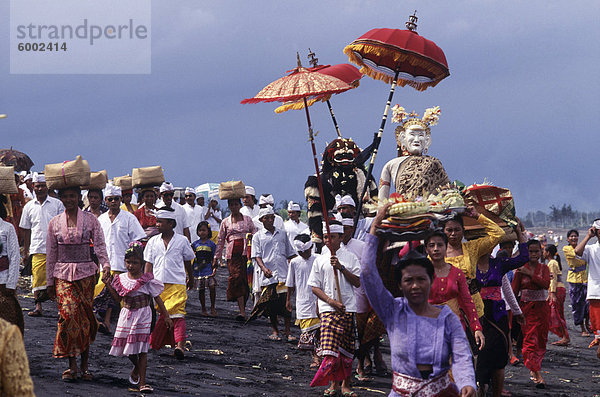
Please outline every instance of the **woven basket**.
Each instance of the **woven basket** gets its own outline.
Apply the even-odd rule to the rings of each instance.
[[[243,198],[245,195],[245,184],[241,181],[230,181],[226,182],[221,182],[219,186],[219,197],[221,200],[236,199]]]
[[[122,191],[124,191],[129,190],[133,188],[132,181],[132,177],[128,174],[123,176],[113,178],[113,182],[114,186],[120,187]]]
[[[91,172],[90,177],[90,181],[89,185],[82,187],[82,189],[90,190],[91,189],[103,189],[105,188],[108,181],[107,171],[105,170],[101,170],[103,171],[95,172]]]
[[[132,171],[132,181],[133,187],[155,186],[162,184],[165,180],[163,170],[161,166],[151,166],[153,167],[134,168]]]
[[[0,194],[14,194],[18,193],[18,188],[15,182],[14,166],[0,166]]]
[[[45,167],[45,173],[46,183],[49,189],[61,189],[69,187],[77,187],[88,186],[90,183],[90,178],[91,174],[89,164],[78,155],[75,160],[54,164],[47,164]]]

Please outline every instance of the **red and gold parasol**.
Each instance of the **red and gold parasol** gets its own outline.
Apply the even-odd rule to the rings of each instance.
[[[314,141],[314,135],[307,102],[307,99],[316,99],[350,90],[352,86],[337,78],[317,71],[312,71],[306,68],[302,67],[299,56],[297,53],[297,60],[298,66],[292,70],[290,74],[279,79],[271,83],[261,90],[255,97],[246,99],[241,102],[241,104],[278,101],[285,102],[302,100],[304,103],[304,108],[307,120],[308,127],[318,185],[320,196],[324,197],[323,189]],[[329,234],[329,222],[325,200],[321,200],[327,234]],[[338,293],[338,300],[342,302],[337,271],[334,270],[335,279]],[[334,255],[335,251],[330,247],[331,254]]]
[[[354,88],[358,87],[363,74],[354,66],[347,64],[325,65],[318,65],[318,60],[315,56],[316,54],[309,49],[309,62],[314,67],[307,69],[312,72],[316,72],[335,77],[345,82]],[[318,101],[326,102],[338,137],[342,136],[330,101],[331,95],[326,95],[322,97],[307,99],[308,106],[311,106]],[[304,108],[304,101],[295,101],[291,102],[287,102],[275,109],[275,113],[281,113],[292,109],[295,110],[299,110]]]
[[[396,85],[404,86],[408,85],[420,91],[436,85],[450,74],[445,55],[441,49],[433,42],[417,34],[416,30],[417,24],[416,10],[406,23],[407,30],[378,28],[371,30],[349,44],[343,51],[348,56],[350,61],[361,67],[361,72],[377,80],[392,83],[379,130],[373,141],[373,150],[367,174],[367,179],[371,177],[378,148],[385,125]],[[355,226],[361,213],[362,201],[360,199],[356,213]],[[361,196],[366,194],[366,184]]]

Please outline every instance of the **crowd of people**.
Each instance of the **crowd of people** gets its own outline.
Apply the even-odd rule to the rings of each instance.
[[[3,367],[0,395],[33,395],[32,381],[15,376],[29,371],[23,346],[24,320],[15,291],[21,267],[30,268],[34,301],[28,316],[43,317],[46,300],[56,300],[59,315],[52,356],[68,359],[68,367],[60,376],[67,382],[94,380],[89,364],[91,346],[98,331],[114,336],[109,355],[127,356],[133,365],[128,381],[142,393],[154,391],[146,378],[149,351],[171,346],[175,359],[186,360],[186,303],[196,289],[203,316],[216,317],[217,270],[227,267],[226,300],[237,304],[236,320],[249,325],[260,316],[268,317],[272,329],[268,340],[291,342],[310,356],[310,367],[316,371],[310,386],[325,386],[324,396],[357,396],[351,385],[369,381],[372,373],[392,377],[390,396],[476,396],[490,391],[496,397],[511,394],[504,387],[504,369],[509,363],[516,365],[522,360],[537,388],[546,388],[542,367],[549,331],[561,338],[551,343],[562,347],[571,343],[564,314],[567,286],[562,279],[562,264],[555,245],[532,239],[519,221],[513,239],[498,225],[469,205],[463,214],[448,218],[422,240],[399,244],[377,233],[386,216],[389,203],[355,223],[356,203],[350,195],[340,196],[318,240],[301,219],[301,205],[290,201],[283,217],[274,210],[274,197],[268,193],[258,196],[252,186],[245,186],[245,196],[227,200],[228,216],[224,217],[215,196],[205,197],[193,188],[186,188],[181,203],[175,199],[175,187],[168,182],[134,191],[107,184],[105,188],[82,191],[78,185],[54,191],[48,190],[43,173],[34,173],[23,178],[18,195],[0,195],[0,339],[7,341],[0,357],[14,356],[12,368]],[[587,244],[592,238],[600,239],[600,220],[596,220],[581,242],[577,230],[567,232],[568,245],[563,248],[569,269],[567,278],[574,322],[584,337],[595,336],[590,346],[597,346],[600,359],[600,244]],[[463,216],[474,219],[485,230],[484,236],[464,242]],[[379,348],[385,333],[391,349],[391,372],[383,359]],[[296,339],[292,326],[293,315],[301,335]]]

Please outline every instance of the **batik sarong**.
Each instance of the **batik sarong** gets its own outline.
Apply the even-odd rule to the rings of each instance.
[[[354,313],[348,313],[326,312],[321,314],[320,341],[320,355],[325,356],[311,383],[310,387],[319,386],[326,386],[332,381],[341,381],[349,377],[352,371],[352,362],[354,354],[355,345],[354,330]]]
[[[394,372],[392,388],[395,392],[404,397],[459,397],[459,392],[456,385],[451,380],[449,372],[431,379],[421,379]]]
[[[301,350],[305,350],[316,351],[319,347],[320,322],[320,318],[310,318],[306,319],[297,319],[295,324],[300,326],[301,332],[298,344],[298,348]]]
[[[55,279],[57,305],[59,310],[59,314],[58,327],[53,352],[54,357],[60,358],[64,357],[75,356],[86,350],[95,339],[98,326],[94,316],[92,305],[95,281],[95,276],[90,276],[83,279],[72,281],[68,281],[60,279]]]
[[[24,335],[24,319],[20,305],[15,294],[5,295],[0,293],[0,317],[10,323],[18,326],[21,332],[21,335]]]

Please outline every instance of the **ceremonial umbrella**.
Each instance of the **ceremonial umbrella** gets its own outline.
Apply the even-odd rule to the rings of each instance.
[[[321,73],[338,78],[355,88],[359,86],[363,74],[354,66],[347,64],[325,65],[318,65],[318,60],[315,56],[316,54],[309,49],[309,62],[313,67],[308,69],[308,71]],[[322,98],[314,98],[307,101],[308,106],[312,106],[315,102],[319,101],[326,102],[338,137],[342,136],[330,102],[331,94],[323,96]],[[294,102],[286,103],[275,109],[275,113],[281,113],[294,108],[296,110],[304,108],[304,101],[296,101]]]
[[[317,99],[347,91],[353,87],[342,80],[332,76],[302,67],[298,53],[297,60],[298,66],[287,75],[271,83],[264,88],[254,97],[243,100],[242,104],[250,103],[269,102],[279,101],[282,102],[297,101],[302,100],[303,102],[308,125],[309,139],[311,143],[314,162],[322,208],[327,234],[329,234],[329,222],[321,178],[319,169],[313,131],[307,101],[307,99]],[[340,303],[342,302],[338,275],[336,270],[334,270],[335,279]],[[335,251],[330,247],[331,254],[335,256]]]
[[[361,72],[377,80],[381,80],[387,83],[392,83],[379,130],[373,141],[374,147],[367,173],[367,180],[371,177],[378,146],[379,146],[396,85],[404,86],[408,85],[420,91],[436,85],[449,75],[448,65],[443,51],[433,42],[417,34],[416,30],[418,18],[413,14],[406,23],[407,30],[378,28],[369,31],[345,47],[343,51],[348,56],[350,61],[360,66]],[[355,220],[355,226],[361,213],[362,203],[362,198],[358,204]],[[366,184],[360,197],[364,197],[369,184]]]
[[[32,160],[24,153],[15,150],[11,147],[10,149],[4,149],[0,150],[0,163],[9,166],[14,166],[15,171],[19,172],[24,171],[29,171],[34,164]]]

